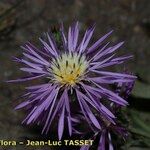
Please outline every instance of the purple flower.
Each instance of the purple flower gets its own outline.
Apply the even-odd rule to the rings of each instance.
[[[70,136],[74,130],[72,112],[74,105],[70,105],[75,101],[79,106],[79,107],[91,129],[101,129],[101,121],[98,120],[95,113],[97,113],[108,119],[111,123],[115,124],[115,120],[116,118],[109,108],[107,108],[108,104],[112,102],[120,106],[125,106],[128,104],[126,100],[121,97],[112,90],[110,85],[116,83],[131,83],[136,77],[132,75],[124,73],[118,73],[109,71],[107,68],[111,66],[121,64],[133,56],[123,56],[119,57],[115,56],[115,52],[123,45],[123,41],[111,47],[109,42],[104,45],[104,40],[113,32],[111,31],[92,44],[89,44],[96,26],[93,26],[86,30],[82,40],[79,40],[79,22],[69,27],[68,34],[66,37],[63,26],[61,26],[60,30],[62,42],[62,45],[58,44],[52,33],[47,33],[47,42],[40,38],[42,45],[40,49],[28,42],[23,47],[23,59],[15,58],[15,60],[25,66],[19,69],[29,74],[28,76],[20,79],[8,81],[11,82],[22,82],[31,80],[40,79],[42,83],[35,85],[26,88],[26,92],[23,96],[26,100],[16,107],[16,109],[25,108],[29,111],[28,115],[23,122],[27,124],[35,123],[44,125],[43,132],[48,132],[54,119],[58,120],[58,133],[59,139],[61,139],[64,131],[64,127],[66,123]]]
[[[114,150],[111,134],[113,133],[120,136],[124,139],[127,139],[128,135],[127,129],[126,128],[121,126],[120,123],[117,122],[115,125],[107,120],[106,118],[102,118],[100,115],[98,118],[102,123],[102,129],[100,130],[94,130],[93,135],[90,139],[90,140],[94,140],[98,137],[99,138],[99,142],[97,148],[97,150]],[[132,82],[122,83],[118,83],[116,87],[116,91],[115,93],[122,96],[123,97],[127,100],[128,96],[130,95],[134,85],[135,81],[134,79]],[[118,105],[114,107],[114,104],[110,104],[109,106],[114,113],[116,114],[117,111],[119,111],[119,107]],[[91,146],[90,145],[88,146],[82,146],[80,150],[89,150]]]

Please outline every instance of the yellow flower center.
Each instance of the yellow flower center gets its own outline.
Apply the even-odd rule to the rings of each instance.
[[[56,59],[53,59],[52,62],[51,70],[53,74],[54,78],[53,80],[58,83],[69,85],[73,86],[81,80],[82,80],[86,70],[88,66],[88,63],[84,56],[80,56],[76,53],[70,53],[68,54],[64,54],[60,56]]]

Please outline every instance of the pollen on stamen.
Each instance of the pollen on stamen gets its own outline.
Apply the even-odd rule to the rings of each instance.
[[[53,75],[53,81],[64,85],[70,85],[72,86],[79,82],[81,80],[82,80],[88,67],[88,62],[85,57],[86,56],[80,56],[76,53],[73,54],[71,53],[67,54],[63,54],[57,58],[55,59],[57,60],[52,60],[51,67],[51,72]]]

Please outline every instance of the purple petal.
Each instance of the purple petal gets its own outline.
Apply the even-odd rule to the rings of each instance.
[[[42,61],[46,64],[49,65],[49,62],[43,58],[30,47],[30,45],[26,44],[26,46],[33,55]]]
[[[81,147],[80,150],[89,150],[90,146],[85,145]]]
[[[86,98],[84,98],[82,93],[77,90],[76,91],[76,92],[78,96],[79,97],[80,97],[82,105],[86,112],[88,116],[92,122],[95,126],[96,127],[99,129],[101,129],[100,125],[93,113],[91,111],[89,107],[85,101],[83,100]]]
[[[114,150],[112,143],[111,137],[110,133],[108,133],[109,143],[109,150]]]
[[[51,48],[55,53],[55,55],[59,56],[58,55],[57,50],[59,49],[57,47],[54,39],[52,40],[53,36],[52,33],[50,37],[48,33],[47,34],[48,40],[50,44]]]
[[[88,117],[87,116],[86,111],[85,111],[82,103],[81,102],[81,98],[79,94],[77,94],[78,102],[79,102],[82,112],[84,115],[84,116],[92,130],[94,131],[93,127],[92,127]],[[77,89],[76,92],[77,93]]]
[[[95,28],[95,25],[93,25],[90,29],[86,30],[85,34],[84,35],[83,39],[80,45],[80,48],[79,53],[80,53],[84,52],[87,47],[92,36]]]
[[[56,104],[56,99],[58,94],[59,88],[58,88],[54,91],[55,95],[55,98],[54,96],[51,106],[50,104],[50,108],[48,116],[44,127],[42,131],[42,134],[44,132],[47,127],[46,134],[48,131],[50,126],[49,121],[50,118],[53,110],[54,108],[55,102]]]
[[[31,103],[28,101],[24,101],[26,102],[23,102],[17,106],[16,105],[15,110],[22,108],[28,105],[29,104]]]
[[[103,41],[114,31],[111,31],[105,35],[96,42],[89,48],[88,49],[88,53],[91,53],[92,52],[102,44],[102,40]]]
[[[99,85],[95,83],[94,83],[98,88],[99,86],[99,91],[107,96],[109,99],[110,100],[114,102],[123,106],[125,106],[129,103],[126,101],[122,98],[116,94],[111,91],[106,89],[107,88],[103,88]]]
[[[102,104],[101,103],[101,108],[103,112],[104,112],[112,118],[116,118],[113,113]]]
[[[116,45],[112,47],[109,47],[101,52],[102,53],[98,52],[97,58],[96,56],[95,61],[100,59],[100,58],[112,53],[120,47],[121,47],[124,42],[121,42]]]
[[[22,60],[16,57],[12,56],[12,60],[19,63],[22,63]]]
[[[124,56],[112,59],[111,61],[114,62],[118,61],[116,62],[118,62],[127,60],[133,58],[133,55],[128,55],[130,56]]]
[[[33,73],[44,74],[50,74],[47,72],[42,70],[38,70],[30,68],[27,68],[23,67],[25,68],[21,68],[19,69],[25,72]]]
[[[64,27],[62,22],[60,30],[61,34],[62,42],[63,40],[63,46],[66,51],[67,49],[67,41],[64,31]]]
[[[73,38],[74,36],[73,41],[73,48],[75,52],[76,49],[78,40],[79,32],[79,22],[76,22],[75,26],[73,30]]]
[[[68,116],[67,118],[68,122],[68,126],[70,137],[72,134],[72,127],[71,116],[70,107],[68,94],[66,89],[64,92],[64,94],[65,104]]]
[[[115,54],[107,58],[102,61],[98,62],[95,62],[93,67],[90,68],[93,69],[97,69],[102,65],[109,61],[113,58]],[[91,64],[93,64],[92,62]]]
[[[64,128],[64,119],[65,107],[63,107],[59,120],[58,125],[58,135],[60,141],[61,139],[63,134]]]
[[[123,42],[121,42],[117,44],[110,49],[106,54],[108,54],[112,53],[119,48],[125,43]]]
[[[93,89],[91,88],[89,87],[91,86],[87,86],[84,84],[82,84],[84,89],[85,89],[87,93],[91,99],[91,101],[92,99],[95,105],[100,111],[100,112],[105,113],[105,114],[110,116],[111,118],[115,118],[115,116],[109,111],[111,110],[109,110],[103,105],[101,104],[103,103],[99,103],[98,105],[97,101],[98,103],[97,99],[95,102],[94,99],[91,95],[90,93],[93,93],[94,89],[93,91],[94,87]],[[99,97],[97,93],[96,95],[98,97]]]
[[[105,63],[99,66],[98,69],[111,66],[113,65],[117,65],[121,64],[125,61],[126,61],[134,56],[124,56],[122,57],[115,58],[111,60],[110,61],[110,62]],[[95,62],[95,64],[97,63],[99,62]]]
[[[50,93],[46,100],[44,100],[44,102],[38,106],[37,107],[34,112],[30,117],[27,122],[27,124],[30,124],[32,121],[37,119],[38,117],[42,112],[42,111],[47,109],[51,104],[52,103],[53,103],[55,96],[56,98],[57,93],[55,87]]]
[[[24,53],[22,54],[31,60],[39,64],[46,65],[44,66],[48,66],[50,65],[46,63],[37,58],[30,55],[26,53]]]
[[[64,103],[64,91],[59,101],[58,102],[56,107],[54,111],[49,119],[49,121],[47,117],[48,126],[50,126],[54,118],[63,105]],[[43,127],[43,131],[44,133],[44,129]],[[45,127],[46,129],[46,126]]]
[[[38,70],[42,70],[41,65],[40,65],[33,63],[30,62],[23,59],[22,58],[21,62],[33,68]]]
[[[71,32],[72,32],[71,26],[70,28],[69,26],[68,37],[68,49],[70,52],[73,51],[73,42],[72,44],[73,40],[73,37]]]
[[[115,79],[115,77],[111,77],[107,76],[109,77],[96,77],[86,78],[90,81],[93,81],[97,83],[108,84],[120,83],[118,82],[122,83],[133,82],[133,79],[129,79],[119,78],[118,80],[117,76]]]
[[[90,63],[92,59],[93,63],[95,61],[100,58],[99,57],[99,56],[105,49],[110,43],[111,42],[109,42],[105,44],[95,55],[91,58]]]
[[[105,147],[105,141],[106,135],[106,131],[104,131],[106,130],[102,131],[99,143],[98,150],[106,150]]]
[[[45,76],[45,74],[41,74],[43,75],[32,76],[34,77],[25,77],[20,79],[5,81],[9,83],[16,82],[22,82],[32,80]]]
[[[136,79],[136,76],[131,75],[122,73],[118,73],[106,71],[92,70],[91,68],[91,71],[99,74],[106,75],[119,77],[123,77],[127,78]]]
[[[45,54],[45,49],[41,48],[43,49],[39,49],[29,42],[27,44],[35,51],[37,52],[42,56],[50,58],[52,56],[50,55],[46,53]],[[24,50],[27,50],[30,54],[32,54],[29,50],[25,48],[25,49],[24,48],[24,47],[21,46]],[[46,52],[47,52],[47,51],[46,50]]]
[[[34,85],[35,86],[26,87],[26,89],[31,90],[33,90],[34,88],[34,90],[45,87],[46,86],[47,87],[51,85],[50,83],[45,83],[47,84]]]
[[[44,48],[54,56],[57,57],[57,55],[51,47],[44,41],[40,38],[39,39],[44,46]]]

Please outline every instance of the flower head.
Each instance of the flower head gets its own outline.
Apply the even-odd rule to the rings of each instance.
[[[61,85],[72,86],[73,86],[81,81],[82,81],[88,67],[88,63],[85,57],[85,56],[78,55],[77,53],[73,53],[69,52],[71,53],[66,54],[68,53],[63,54],[57,58],[53,60],[52,59],[52,64],[50,70],[48,70],[52,73],[53,77],[52,81]]]
[[[116,124],[114,124],[105,119],[105,120],[100,117],[100,115],[96,114],[99,116],[97,117],[101,122],[102,129],[100,130],[96,130],[95,129],[90,139],[91,140],[97,141],[96,140],[98,137],[99,141],[97,145],[97,150],[114,150],[114,148],[112,140],[112,134],[115,134],[120,137],[124,139],[127,139],[128,135],[128,132],[124,125],[122,126],[117,120]],[[122,96],[123,97],[127,100],[129,95],[130,95],[133,88],[133,86],[135,82],[135,80],[131,81],[133,82],[123,83],[118,83],[116,87],[116,91],[115,93]],[[111,103],[108,107],[109,107],[116,115],[119,110],[119,106],[118,105],[114,107]],[[89,150],[91,146],[89,145],[87,146],[83,146],[79,149],[82,150]],[[86,134],[83,134],[83,136],[86,136]],[[122,117],[124,117],[123,115]]]
[[[29,112],[24,121],[28,124],[35,123],[44,125],[43,131],[48,132],[52,123],[55,118],[58,118],[58,135],[60,140],[64,130],[64,126],[67,122],[70,136],[74,130],[73,124],[74,120],[72,115],[73,111],[71,105],[73,102],[71,94],[78,104],[80,109],[84,116],[86,121],[92,129],[101,129],[101,121],[98,120],[95,112],[101,115],[103,119],[105,119],[114,124],[116,118],[109,108],[109,104],[112,103],[122,106],[128,105],[127,101],[114,92],[109,85],[116,83],[127,83],[132,82],[135,78],[135,76],[129,74],[112,72],[104,69],[111,66],[121,64],[133,56],[126,56],[116,57],[114,52],[123,45],[123,41],[110,47],[110,43],[104,44],[104,40],[113,32],[111,31],[92,44],[89,44],[96,26],[87,29],[81,41],[79,39],[79,24],[78,22],[68,28],[68,36],[65,35],[63,26],[60,27],[60,32],[62,43],[58,45],[52,33],[46,33],[47,41],[40,38],[42,45],[40,49],[28,42],[23,47],[23,59],[15,58],[16,61],[26,66],[19,69],[29,74],[29,76],[20,79],[8,81],[11,82],[20,82],[32,80],[40,78],[44,83],[37,85],[33,85],[26,88],[26,95],[22,95],[26,100],[15,108],[17,109],[25,107]]]

